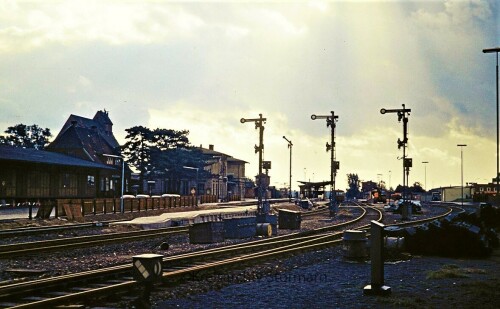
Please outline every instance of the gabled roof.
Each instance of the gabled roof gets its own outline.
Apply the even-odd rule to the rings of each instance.
[[[106,111],[98,111],[93,119],[91,119],[75,115],[70,116],[53,142],[48,145],[46,149],[50,151],[55,151],[65,153],[73,153],[77,154],[83,159],[87,159],[96,162],[101,162],[100,155],[107,154],[120,155],[120,146],[112,134],[112,123]]]
[[[117,170],[114,167],[81,159],[59,153],[28,148],[15,147],[4,145],[0,145],[0,161],[23,162],[46,164],[77,167],[94,168],[112,170]]]
[[[57,136],[55,140],[57,140],[60,136],[64,134],[69,127],[74,126],[82,128],[92,129],[94,126],[100,134],[103,139],[109,144],[111,148],[116,148],[120,147],[118,142],[110,131],[106,129],[105,125],[113,125],[106,112],[98,111],[94,117],[94,119],[91,119],[71,114],[61,130]]]
[[[249,163],[247,162],[233,157],[224,153],[216,151],[212,149],[202,148],[204,147],[200,147],[197,149],[200,149],[203,154],[207,156],[222,156],[228,158],[226,159],[228,162],[239,163]]]
[[[102,125],[113,125],[113,124],[108,115],[108,112],[106,111],[98,111],[94,117],[93,120],[97,122]]]

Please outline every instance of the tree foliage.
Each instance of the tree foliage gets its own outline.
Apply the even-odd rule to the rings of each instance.
[[[357,198],[360,194],[360,183],[359,176],[356,174],[347,174],[348,188],[346,194],[346,198],[350,199],[355,198]]]
[[[183,130],[159,129],[152,130],[142,126],[136,126],[125,130],[127,133],[126,138],[127,142],[122,146],[122,153],[125,157],[128,163],[135,167],[140,173],[140,182],[143,183],[144,179],[153,179],[159,177],[169,179],[169,192],[178,192],[181,179],[192,179],[197,176],[200,181],[205,175],[204,167],[205,163],[205,159],[200,150],[191,146],[188,138],[189,130]],[[198,175],[196,175],[196,169],[198,169]]]
[[[44,149],[49,143],[49,139],[52,135],[49,128],[44,129],[35,124],[31,125],[17,124],[17,125],[8,127],[7,131],[3,131],[8,134],[5,136],[0,136],[0,144],[4,144],[18,147],[29,148],[34,148],[40,150]]]

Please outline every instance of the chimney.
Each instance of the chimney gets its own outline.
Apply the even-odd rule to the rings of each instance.
[[[209,144],[209,150],[213,150],[212,151],[214,150],[214,145],[213,144]]]

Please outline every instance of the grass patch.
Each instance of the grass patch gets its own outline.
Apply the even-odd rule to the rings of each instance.
[[[454,278],[465,278],[469,277],[468,274],[484,274],[487,272],[482,269],[466,268],[461,268],[454,264],[444,265],[441,269],[435,271],[431,271],[427,272],[426,279],[433,279]]]
[[[353,215],[350,209],[340,209],[339,211],[338,209],[337,216],[342,216],[349,217],[353,216]]]
[[[488,297],[492,294],[490,293],[495,293],[497,290],[497,285],[490,282],[479,281],[475,281],[464,285],[464,286],[470,294],[476,295],[480,297]]]

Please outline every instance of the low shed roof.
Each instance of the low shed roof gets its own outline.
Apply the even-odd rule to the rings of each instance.
[[[46,151],[27,148],[9,146],[5,145],[0,145],[0,161],[9,161],[24,162],[57,165],[81,167],[90,168],[94,168],[115,170],[115,168],[107,165],[84,160],[67,155],[59,153]]]

